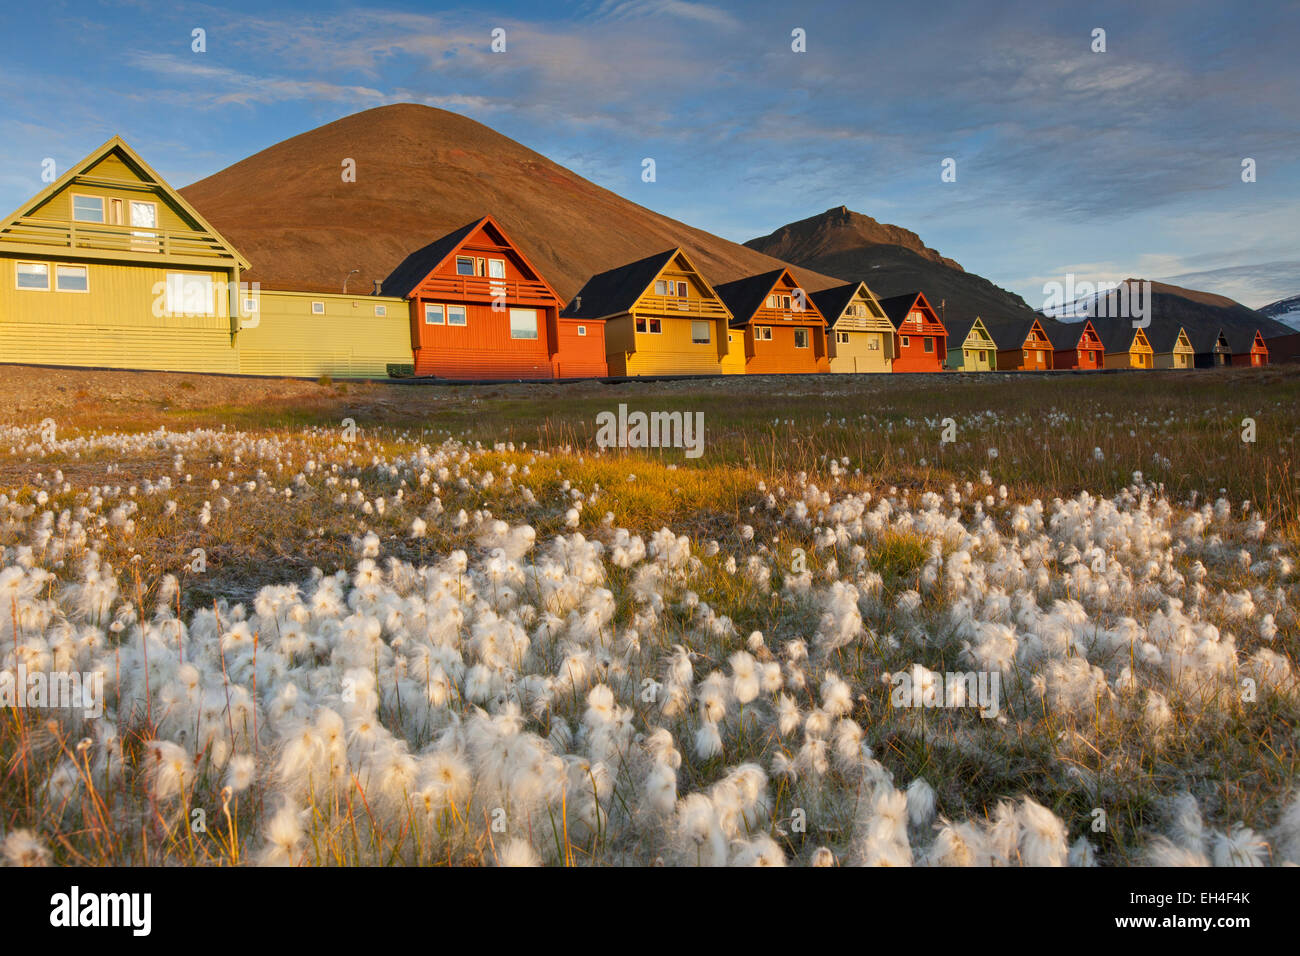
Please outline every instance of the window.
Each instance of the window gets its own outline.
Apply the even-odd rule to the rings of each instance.
[[[635,320],[635,331],[639,333],[647,333],[647,320],[643,317],[637,317]]]
[[[317,315],[325,315],[325,305],[324,301],[311,301],[311,313]]]
[[[648,330],[651,334],[660,334],[662,331],[661,320],[656,318],[650,318]]]
[[[386,317],[386,305],[374,305],[374,315],[377,317]]]
[[[505,259],[490,259],[488,262],[488,274],[490,278],[501,279],[506,279]]]
[[[75,222],[105,223],[104,197],[79,195],[73,194],[72,199],[72,215]]]
[[[779,308],[780,301],[778,296],[775,294],[770,294],[767,298],[767,306],[770,308]]]
[[[676,283],[677,297],[686,298],[688,294],[688,289],[686,281],[679,281]]]
[[[785,310],[791,310],[791,297],[787,295],[781,297],[781,307]]]
[[[472,257],[468,257],[458,256],[456,260],[456,271],[458,275],[465,276],[471,276],[475,275],[475,264]]]
[[[510,309],[510,333],[512,339],[538,339],[537,310],[533,309]]]
[[[669,294],[669,283],[665,280],[655,280],[655,294],[663,296]]]
[[[485,257],[476,257],[476,261],[477,275],[481,277],[487,276],[487,266]]]
[[[586,327],[580,324],[577,328],[577,335],[580,337],[585,337],[587,333]]]
[[[19,289],[48,291],[50,287],[48,264],[40,263],[18,262],[16,266],[16,287]]]
[[[255,297],[245,297],[243,300],[243,310],[245,314],[251,314],[258,311],[258,299]]]
[[[764,341],[768,341],[772,340],[772,328],[767,326],[760,326],[755,329],[756,335],[756,339]]]
[[[808,348],[809,333],[807,329],[794,329],[794,347],[800,349]]]
[[[871,335],[868,340],[868,350],[880,350],[880,337],[877,335]]]
[[[107,215],[107,220],[108,224],[119,225],[123,224],[123,200],[116,198],[108,198]]]
[[[930,353],[934,352],[934,339],[931,337],[924,337],[924,350],[926,353]]]
[[[848,344],[850,339],[848,332],[836,332],[836,341],[840,344]]]
[[[901,336],[901,347],[906,348],[910,347],[910,336]]]
[[[730,345],[733,341],[733,337],[731,333],[728,333],[727,340]]]
[[[440,304],[432,304],[426,303],[424,307],[424,319],[426,325],[441,325],[445,324],[445,307]]]
[[[710,334],[710,323],[707,321],[700,321],[696,320],[691,322],[692,340],[693,344],[707,344],[711,341]]]
[[[922,323],[922,316],[920,312],[913,312],[909,314],[908,319],[911,322],[918,325]]]
[[[88,267],[83,265],[57,265],[56,270],[56,290],[66,292],[88,292]]]
[[[1044,361],[1044,352],[1041,350],[1037,350],[1036,355],[1037,361],[1041,363]]]
[[[166,279],[166,311],[168,315],[203,316],[216,316],[216,302],[213,289],[213,281],[210,275],[196,274],[168,273]]]
[[[448,326],[460,326],[462,327],[467,325],[467,310],[465,306],[453,305],[446,306],[446,320]],[[536,337],[535,334],[530,337]]]

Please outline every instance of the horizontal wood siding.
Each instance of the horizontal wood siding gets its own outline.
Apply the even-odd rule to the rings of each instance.
[[[317,377],[327,375],[335,378],[387,376],[388,364],[412,365],[408,302],[395,298],[272,291],[262,291],[259,297],[259,315],[256,326],[241,329],[238,334],[240,372],[247,374]],[[312,302],[323,302],[325,315],[313,314]],[[375,306],[380,306],[387,314],[376,317]]]
[[[561,318],[558,322],[558,347],[553,359],[554,373],[557,378],[604,377],[609,374],[608,370],[604,337],[604,323],[600,321],[583,321]],[[580,328],[586,331],[584,335],[579,335]]]
[[[836,373],[890,372],[892,332],[850,330],[843,327],[845,320],[841,319],[836,328],[828,331],[829,370]],[[839,334],[848,334],[848,343],[838,341]]]
[[[53,286],[54,264],[60,260],[0,255],[0,362],[163,370],[238,372],[239,364],[223,285],[231,280],[229,273],[100,263],[75,263],[87,266],[88,292],[17,290],[14,265],[19,261],[49,261]],[[154,315],[166,306],[161,291],[169,271],[209,276],[217,290],[214,316]]]
[[[824,328],[820,326],[771,325],[774,337],[770,340],[755,340],[752,330],[763,323],[758,322],[745,328],[747,359],[745,368],[746,374],[769,374],[829,372],[829,363],[825,353]],[[809,335],[809,347],[797,349],[794,344],[794,332],[797,327],[807,328]]]
[[[538,339],[511,339],[509,307],[499,311],[486,304],[467,304],[467,322],[465,326],[428,325],[424,320],[424,299],[412,300],[416,310],[412,317],[412,324],[418,328],[419,348],[414,351],[415,374],[452,378],[508,379],[513,378],[547,379],[554,376],[547,330],[555,325],[553,309],[538,309]]]

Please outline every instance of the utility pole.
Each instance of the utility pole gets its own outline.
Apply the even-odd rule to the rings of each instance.
[[[342,291],[345,295],[347,291],[347,285],[351,275],[359,272],[359,269],[353,269],[346,276],[344,281]]]

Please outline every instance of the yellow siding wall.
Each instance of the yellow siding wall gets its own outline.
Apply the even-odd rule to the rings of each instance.
[[[887,334],[892,338],[892,334],[878,331],[857,331],[840,328],[827,331],[831,356],[829,360],[830,371],[834,373],[877,372],[889,372],[892,364],[889,345],[886,339]],[[840,333],[848,333],[849,343],[838,342]],[[846,320],[840,319],[840,325]]]
[[[242,328],[238,334],[240,372],[247,374],[280,375],[311,377],[385,377],[388,364],[412,365],[409,303],[398,298],[271,291],[261,291],[257,326]],[[313,301],[324,303],[325,315],[312,314]],[[375,306],[383,307],[387,315],[375,316]]]
[[[230,274],[192,269],[172,269],[89,262],[88,267],[88,292],[18,290],[16,286],[16,262],[50,262],[52,277],[56,261],[37,257],[0,255],[0,362],[210,372],[238,372],[239,363],[231,335],[228,304],[222,292]],[[169,272],[209,275],[218,290],[215,316],[154,316],[155,301]]]

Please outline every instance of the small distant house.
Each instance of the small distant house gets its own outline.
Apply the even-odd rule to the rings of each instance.
[[[1134,327],[1130,319],[1121,318],[1108,321],[1099,321],[1097,327],[1104,346],[1104,369],[1153,369],[1153,350],[1143,329]]]
[[[952,330],[946,365],[949,370],[962,371],[992,371],[998,369],[996,346],[991,335],[979,316],[972,319],[957,321],[949,320]]]
[[[1194,351],[1194,368],[1216,368],[1230,366],[1232,362],[1232,350],[1225,330],[1219,327],[1203,327],[1193,330],[1189,335]]]
[[[674,248],[592,276],[562,311],[561,320],[571,323],[598,323],[603,325],[608,371],[611,376],[708,375],[734,370],[725,366],[732,351],[739,351],[740,334],[729,331],[731,312],[682,248]],[[738,363],[734,371],[744,371]]]
[[[1183,326],[1172,322],[1155,321],[1145,330],[1153,351],[1153,366],[1158,369],[1189,369],[1195,367],[1195,350]]]
[[[826,320],[830,371],[834,373],[867,372],[889,372],[893,362],[895,338],[893,326],[865,282],[855,282],[812,293],[813,302]]]
[[[941,372],[947,356],[947,329],[922,292],[918,291],[881,300],[880,305],[893,324],[898,338],[897,354],[892,367],[893,372]]]
[[[1057,322],[1051,334],[1056,348],[1054,352],[1054,369],[1095,370],[1103,368],[1104,358],[1104,346],[1091,320],[1085,320],[1082,324]]]
[[[1229,342],[1232,349],[1231,362],[1233,366],[1265,366],[1269,364],[1269,351],[1262,334],[1260,330],[1256,329],[1252,332],[1230,332],[1228,336]]]
[[[813,299],[798,283],[788,269],[777,270],[719,285],[716,291],[733,315],[730,324],[733,333],[743,333],[744,370],[746,374],[812,373],[830,372],[826,321]]]
[[[1001,371],[1045,371],[1054,368],[1054,346],[1047,334],[1041,321],[1037,318],[996,321],[991,319],[987,324],[990,332],[997,346],[997,368]]]

